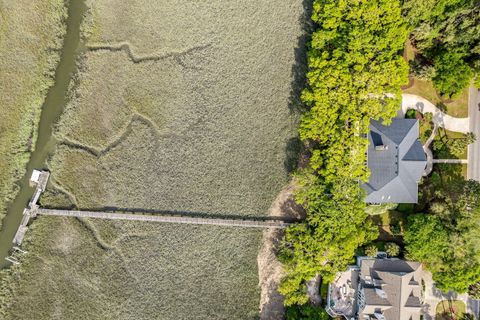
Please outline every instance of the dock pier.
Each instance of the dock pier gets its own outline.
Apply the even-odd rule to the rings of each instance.
[[[220,218],[210,217],[195,217],[185,214],[180,214],[174,215],[166,213],[160,213],[154,214],[145,209],[145,212],[111,212],[93,211],[71,210],[46,209],[40,208],[37,203],[41,194],[45,191],[51,172],[34,170],[30,179],[30,184],[36,188],[34,194],[27,207],[23,212],[23,217],[12,242],[14,243],[14,250],[24,254],[26,252],[19,248],[22,243],[30,221],[38,215],[64,217],[89,218],[117,220],[144,221],[166,223],[188,224],[199,225],[209,225],[229,227],[258,228],[273,228],[282,229],[288,227],[292,222],[287,219],[279,217],[275,219],[263,219],[224,217]],[[5,259],[15,264],[20,263],[12,256]]]
[[[16,247],[20,246],[23,241],[25,234],[28,229],[28,225],[30,221],[30,219],[35,217],[38,209],[38,205],[37,203],[40,196],[45,190],[50,176],[50,172],[46,171],[33,170],[32,175],[30,179],[30,185],[35,186],[36,188],[34,194],[27,207],[23,212],[23,217],[21,221],[20,225],[16,233],[12,242],[16,245]]]
[[[81,218],[92,218],[114,220],[144,221],[166,223],[188,224],[203,225],[209,225],[231,227],[256,228],[286,228],[290,223],[282,220],[281,218],[274,220],[256,220],[245,218],[246,219],[196,217],[177,215],[177,216],[166,214],[131,213],[119,213],[113,212],[66,210],[47,209],[37,208],[35,214],[39,215],[52,216],[74,217]]]

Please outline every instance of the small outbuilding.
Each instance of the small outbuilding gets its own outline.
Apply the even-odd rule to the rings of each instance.
[[[40,175],[41,177],[42,172],[38,170],[33,170],[30,180],[31,183],[38,184],[40,180]]]

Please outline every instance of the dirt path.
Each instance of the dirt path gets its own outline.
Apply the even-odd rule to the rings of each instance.
[[[259,272],[259,284],[261,288],[260,309],[260,319],[269,320],[283,319],[284,315],[283,296],[277,290],[283,274],[282,266],[276,257],[276,251],[279,243],[283,236],[283,230],[265,230],[263,234],[263,244],[257,259]],[[304,216],[303,209],[295,203],[292,193],[296,183],[292,182],[282,190],[273,203],[269,211],[269,216],[300,218]]]

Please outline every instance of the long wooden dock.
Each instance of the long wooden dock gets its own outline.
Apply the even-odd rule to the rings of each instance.
[[[88,211],[61,210],[53,209],[44,209],[40,208],[35,210],[35,214],[49,216],[59,216],[72,217],[93,218],[119,220],[146,221],[155,222],[188,224],[226,226],[231,227],[260,228],[286,228],[290,223],[280,220],[264,220],[242,219],[224,219],[201,217],[203,218],[157,214],[131,213],[116,213],[110,212]]]
[[[22,220],[12,242],[16,245],[15,249],[24,252],[18,247],[21,245],[31,219],[35,218],[37,215],[103,219],[118,220],[144,221],[166,223],[188,224],[199,225],[209,225],[231,227],[254,228],[285,228],[292,223],[287,220],[282,220],[282,218],[272,219],[260,218],[256,219],[226,217],[225,218],[211,217],[196,217],[186,214],[153,213],[145,211],[136,213],[128,212],[112,212],[92,211],[70,210],[48,209],[39,208],[37,203],[39,198],[46,188],[50,173],[46,171],[42,171],[34,170],[29,183],[36,188],[33,196],[28,205],[24,210]],[[12,256],[6,259],[13,263],[19,263]]]

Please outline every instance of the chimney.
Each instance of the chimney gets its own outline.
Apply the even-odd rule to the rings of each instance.
[[[381,145],[375,145],[375,151],[383,151],[388,150],[388,146],[383,144],[379,144]]]

